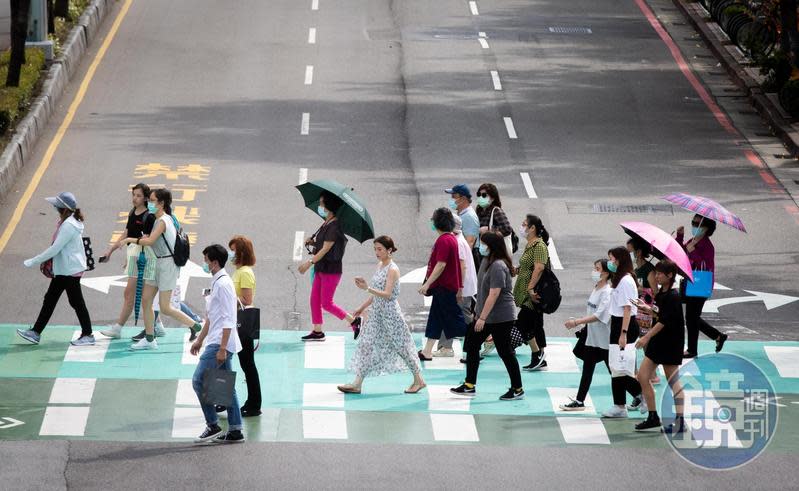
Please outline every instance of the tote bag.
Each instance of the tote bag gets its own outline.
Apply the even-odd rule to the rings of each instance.
[[[692,270],[693,282],[687,282],[686,286],[685,297],[710,298],[713,290],[713,272],[705,270],[704,271],[705,265],[703,261],[700,270]]]
[[[204,371],[201,393],[201,396],[204,403],[211,405],[218,405],[227,407],[232,404],[236,378],[236,372],[229,370],[224,370],[217,368],[209,368]]]
[[[636,349],[634,343],[627,343],[622,350],[618,344],[609,344],[609,365],[612,377],[628,376],[635,377],[636,357]]]

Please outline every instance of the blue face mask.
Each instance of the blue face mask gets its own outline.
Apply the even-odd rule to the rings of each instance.
[[[429,223],[429,225],[432,231],[437,232],[437,230],[432,220],[430,220]]]
[[[617,272],[617,267],[616,263],[609,261],[608,260],[607,266],[608,270],[613,273]]]
[[[455,200],[456,199],[450,198],[449,201],[449,208],[453,210],[456,210],[457,208],[457,204]]]
[[[151,202],[148,202],[147,207],[149,213],[154,214],[157,212],[157,209],[155,204]]]
[[[228,260],[231,262],[235,262],[236,256],[235,252],[231,251],[233,250],[228,250]]]
[[[322,218],[326,219],[328,215],[328,213],[326,209],[322,206],[318,206],[317,211],[317,212]]]
[[[207,274],[209,274],[211,273],[210,268],[208,264],[209,263],[203,263],[203,268],[202,266],[203,271]]]
[[[698,237],[701,233],[701,227],[692,227],[692,234],[694,237]]]
[[[483,243],[480,243],[478,248],[479,250],[480,255],[485,257],[489,255],[489,250],[487,246]]]

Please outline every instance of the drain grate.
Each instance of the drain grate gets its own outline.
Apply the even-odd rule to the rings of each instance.
[[[587,27],[573,27],[556,26],[548,28],[549,32],[553,33],[564,34],[592,34],[592,30]]]
[[[662,215],[673,215],[673,206],[664,204],[654,204],[634,205],[622,204],[600,203],[587,204],[583,203],[566,203],[568,214],[639,214]]]

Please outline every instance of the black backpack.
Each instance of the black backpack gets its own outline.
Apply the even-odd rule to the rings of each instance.
[[[174,248],[170,247],[163,233],[162,237],[175,263],[179,267],[183,267],[188,261],[190,254],[190,243],[187,235],[180,225],[176,218],[173,215],[172,219],[176,229],[176,235]]]
[[[549,260],[536,286],[535,291],[539,295],[540,299],[538,304],[534,304],[539,310],[546,314],[552,314],[558,309],[562,300],[560,284],[558,279],[551,269]]]

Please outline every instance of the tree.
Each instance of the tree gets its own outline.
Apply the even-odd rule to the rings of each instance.
[[[10,0],[11,14],[11,52],[6,83],[6,87],[18,87],[21,73],[21,69],[25,62],[25,44],[27,37],[29,11],[30,9],[30,0]]]

